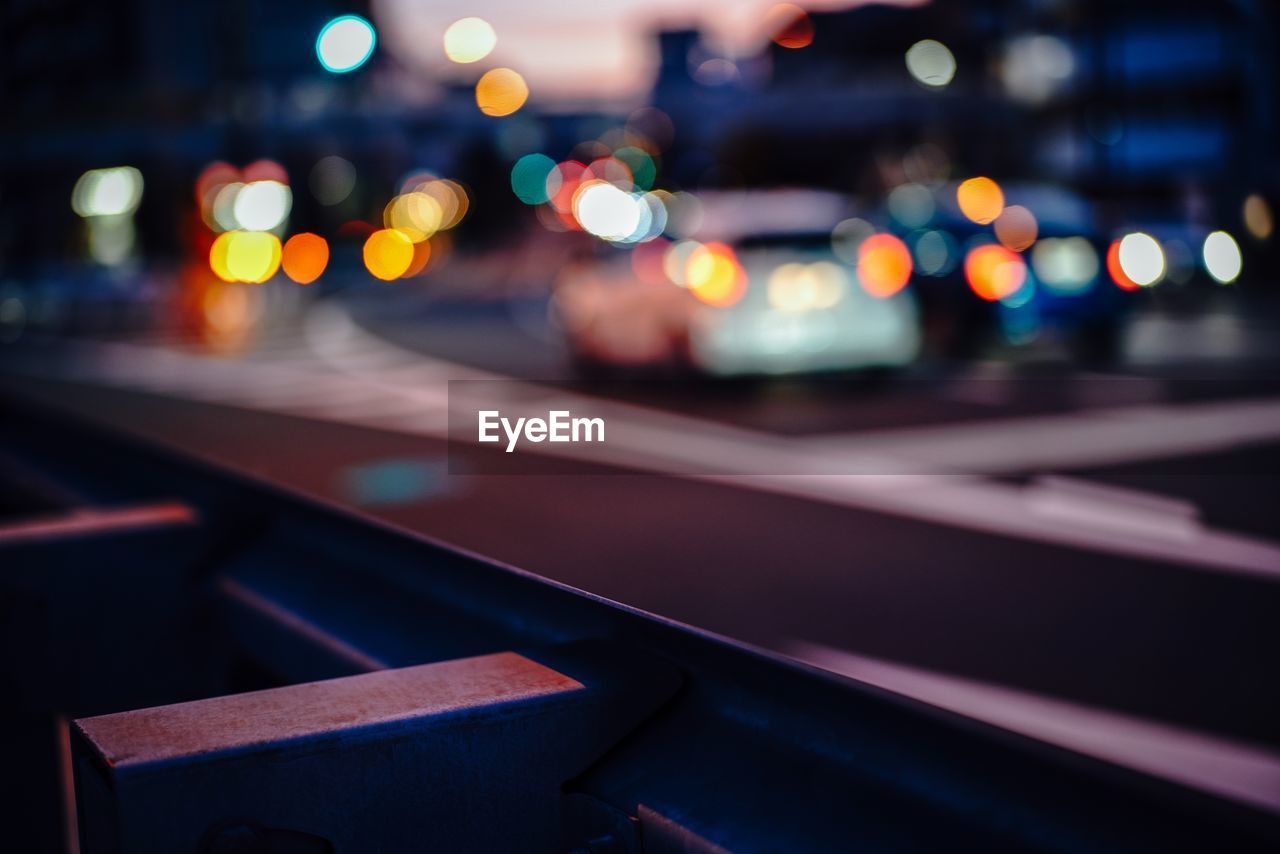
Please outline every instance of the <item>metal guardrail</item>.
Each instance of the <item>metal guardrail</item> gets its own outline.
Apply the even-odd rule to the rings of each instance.
[[[1278,850],[1280,825],[1276,817],[1033,741],[591,596],[200,461],[10,401],[0,431],[9,462],[0,466],[0,632],[0,674],[10,686],[0,747],[12,763],[0,794],[9,817],[1,832],[15,851],[158,852],[570,851],[597,852],[895,850]]]

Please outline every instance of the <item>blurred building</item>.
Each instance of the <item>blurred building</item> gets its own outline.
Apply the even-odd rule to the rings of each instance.
[[[915,7],[869,5],[811,16],[812,42],[799,48],[770,43],[761,57],[716,57],[693,30],[658,33],[661,65],[651,98],[678,127],[674,167],[680,180],[691,183],[800,183],[875,193],[895,181],[884,166],[918,143],[935,143],[965,172],[1071,182],[1093,197],[1129,203],[1174,204],[1180,215],[1197,216],[1196,207],[1237,206],[1247,192],[1277,190],[1275,7],[1248,0],[1130,0],[954,0]],[[907,52],[923,40],[941,41],[954,60],[954,75],[941,86],[915,80],[907,68]]]
[[[1006,162],[1009,156],[1018,156],[1018,146],[1000,131],[1012,119],[1008,106],[982,70],[990,64],[1000,40],[1002,0],[940,4],[914,8],[866,6],[843,12],[815,13],[811,17],[814,34],[811,45],[793,49],[770,42],[763,56],[729,60],[709,56],[695,32],[659,33],[661,64],[653,95],[654,104],[672,116],[682,148],[691,149],[682,178],[697,181],[698,156],[724,164],[725,177],[753,183],[803,183],[865,190],[875,180],[875,156],[886,151],[899,155],[913,144],[943,137],[961,148],[960,154],[979,162]],[[904,55],[915,43],[927,37],[943,41],[955,58],[956,75],[945,88],[932,89],[913,80],[904,67]],[[732,64],[727,73],[715,74],[718,61]]]

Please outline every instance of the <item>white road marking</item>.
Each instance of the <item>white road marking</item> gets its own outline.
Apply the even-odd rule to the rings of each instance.
[[[1280,754],[1270,748],[1093,706],[1089,706],[1008,687],[907,666],[805,641],[794,641],[781,651],[803,662],[1036,739],[1273,812],[1280,812]]]
[[[1068,513],[1072,505],[1060,494],[1046,494],[1043,483],[1025,486],[966,475],[947,475],[908,456],[900,457],[872,447],[834,461],[825,441],[781,437],[632,405],[591,399],[591,412],[604,416],[609,426],[608,442],[596,445],[568,444],[540,446],[539,453],[641,469],[882,512],[994,534],[1280,580],[1280,545],[1178,519],[1168,522],[1154,520],[1151,513],[1134,511],[1133,491],[1126,489],[1124,497],[1091,495],[1089,513]],[[335,369],[363,376],[343,355],[351,349],[366,354],[381,347],[401,351],[388,362],[409,358],[409,353],[362,330],[341,310],[328,309],[309,318],[311,344]],[[573,408],[576,396],[559,389],[544,389],[511,380],[493,387],[537,399],[540,407]],[[1016,425],[1034,430],[1048,421],[1052,424],[1088,422],[1088,414],[1015,420]],[[1177,407],[1160,408],[1162,430],[1178,431],[1184,413]],[[1222,423],[1211,407],[1197,406],[1187,418],[1197,422]],[[496,375],[459,366],[455,379],[501,379]],[[1005,433],[1006,448],[1018,431],[1004,429],[1008,422],[987,422],[987,427]],[[1110,410],[1099,416],[1104,423],[1127,420],[1125,411]],[[478,408],[494,408],[497,404],[480,398],[472,403]],[[431,401],[443,405],[441,383]],[[940,429],[932,435],[945,442],[947,431]],[[1238,405],[1219,404],[1237,415]],[[417,356],[423,362],[439,362],[427,356]],[[427,403],[422,387],[414,392]],[[1280,402],[1261,404],[1280,409]]]
[[[446,438],[450,379],[501,379],[507,382],[470,387],[477,408],[496,408],[494,398],[514,398],[567,410],[584,403],[609,423],[607,443],[541,445],[539,453],[727,484],[1011,537],[1274,579],[1280,578],[1280,544],[1210,528],[1182,511],[1163,515],[1152,502],[1135,504],[1132,493],[1082,496],[1040,482],[1025,486],[976,476],[1034,464],[1045,467],[1110,459],[1157,456],[1213,449],[1241,441],[1280,438],[1280,401],[1271,400],[1107,410],[898,431],[833,439],[784,437],[631,404],[585,397],[442,361],[389,343],[359,328],[341,307],[322,305],[313,308],[295,345],[312,349],[308,356],[252,364],[135,344],[90,345],[76,372],[83,377],[201,399]]]

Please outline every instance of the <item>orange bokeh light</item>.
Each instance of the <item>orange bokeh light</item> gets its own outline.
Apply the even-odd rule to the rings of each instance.
[[[737,303],[746,292],[746,276],[731,247],[723,243],[709,243],[696,248],[689,256],[685,272],[689,290],[700,301],[716,307],[726,307]]]
[[[886,298],[903,289],[909,281],[913,267],[910,252],[903,241],[891,234],[882,233],[873,235],[863,240],[858,249],[858,278],[864,290],[874,297]]]
[[[550,206],[557,212],[563,214],[571,214],[573,197],[586,176],[587,166],[579,161],[570,160],[559,163],[548,175],[546,182],[546,189]]]
[[[424,272],[432,256],[431,240],[424,240],[413,244],[413,257],[405,272],[401,274],[401,278],[413,278]]]
[[[218,278],[225,282],[233,282],[238,281],[228,268],[228,257],[232,233],[224,232],[213,241],[208,254],[210,268]]]
[[[957,190],[957,202],[962,213],[974,223],[987,224],[996,220],[1004,209],[1004,193],[996,182],[986,177],[976,177],[967,180],[960,184]]]
[[[995,301],[1008,297],[1018,291],[1026,280],[1027,271],[1025,263],[1019,255],[1006,247],[996,244],[986,244],[974,248],[969,252],[964,265],[965,276],[971,289],[984,300]]]
[[[396,229],[381,229],[372,233],[364,244],[362,254],[364,263],[368,271],[374,276],[385,281],[389,281],[399,278],[408,271],[414,261],[414,242],[409,236]]]
[[[284,244],[283,251],[282,266],[286,275],[297,284],[308,284],[316,280],[326,269],[329,259],[329,246],[325,239],[313,233],[301,233],[293,236]]]
[[[1134,291],[1140,286],[1124,273],[1120,260],[1120,246],[1121,242],[1118,238],[1109,245],[1105,261],[1107,269],[1114,283],[1121,289],[1127,291]]]
[[[495,68],[485,73],[475,85],[475,99],[480,110],[487,115],[498,117],[509,115],[519,110],[525,103],[529,95],[528,86],[521,75],[509,68]]]
[[[806,47],[812,43],[814,36],[814,26],[812,20],[806,12],[798,6],[790,3],[784,3],[773,6],[766,15],[765,27],[773,42],[784,48],[797,49]]]

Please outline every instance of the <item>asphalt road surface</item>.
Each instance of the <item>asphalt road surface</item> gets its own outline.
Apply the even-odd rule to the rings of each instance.
[[[712,393],[672,387],[660,398],[614,400],[624,447],[614,456],[533,455],[520,475],[483,475],[492,453],[446,441],[443,381],[504,375],[486,352],[522,352],[523,375],[556,380],[544,342],[513,343],[510,328],[472,360],[447,343],[470,347],[482,318],[425,327],[421,346],[407,346],[404,329],[326,302],[237,358],[211,356],[164,336],[132,342],[23,342],[10,348],[1,387],[11,400],[37,400],[297,488],[596,594],[1119,761],[1280,808],[1280,543],[1275,541],[1280,455],[1280,398],[1266,382],[1178,384],[1148,377],[1101,378],[1061,372],[1027,385],[985,374],[843,384],[749,384]],[[861,475],[840,468],[853,452],[884,467]],[[704,460],[652,451],[702,444]]]

